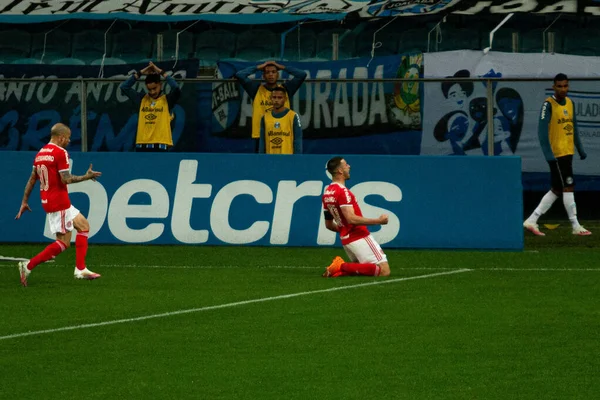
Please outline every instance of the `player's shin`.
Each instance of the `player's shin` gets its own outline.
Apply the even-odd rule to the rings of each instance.
[[[76,266],[78,270],[83,270],[87,267],[85,261],[88,248],[88,237],[89,231],[81,231],[77,233],[76,238],[75,244],[76,248]]]
[[[66,249],[66,245],[59,240],[58,240],[49,245],[41,252],[30,260],[27,269],[31,270],[38,265],[51,259],[55,257]]]
[[[345,263],[341,265],[341,270],[349,274],[371,276],[379,276],[380,272],[380,268],[378,265],[371,263]]]

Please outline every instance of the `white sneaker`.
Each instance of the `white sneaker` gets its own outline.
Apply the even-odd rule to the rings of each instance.
[[[29,262],[28,260],[26,261],[19,261],[18,266],[20,274],[20,279],[22,286],[27,287],[27,279],[29,275],[31,272],[27,267],[27,266]]]
[[[539,236],[545,236],[545,233],[541,232],[539,229],[539,228],[538,224],[534,223],[532,223],[526,220],[523,224],[523,227],[533,233],[534,235]]]
[[[97,273],[95,273],[86,268],[82,270],[79,270],[75,267],[74,278],[77,279],[93,280],[101,277],[101,275]]]
[[[572,233],[573,235],[584,236],[588,236],[592,234],[591,232],[586,229],[583,226],[579,226],[575,228],[574,227]]]

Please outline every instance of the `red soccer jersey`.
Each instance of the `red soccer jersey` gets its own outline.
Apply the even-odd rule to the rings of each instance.
[[[344,186],[334,182],[327,187],[322,197],[322,201],[324,209],[330,212],[339,229],[340,238],[343,246],[362,238],[369,236],[370,232],[364,225],[353,225],[348,223],[341,210],[342,207],[353,207],[355,215],[362,216],[362,213],[353,193]]]
[[[70,166],[69,161],[69,157],[67,151],[61,147],[52,143],[47,143],[38,153],[35,158],[33,167],[37,174],[37,178],[40,182],[40,195],[43,208],[47,213],[60,211],[68,209],[71,205],[68,194],[67,185],[62,182],[60,174],[61,171],[68,171]]]

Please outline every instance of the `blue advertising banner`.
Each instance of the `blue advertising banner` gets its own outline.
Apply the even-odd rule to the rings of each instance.
[[[421,76],[423,53],[415,53],[396,56],[376,57],[371,60],[366,58],[321,62],[284,62],[285,66],[294,67],[306,71],[308,79],[333,79],[329,82],[304,82],[292,97],[291,108],[299,114],[303,131],[304,153],[330,153],[333,148],[344,153],[356,153],[419,154],[420,147],[421,111],[419,84],[410,82],[402,84],[360,82],[359,79],[394,78],[413,78]],[[202,121],[212,120],[212,125],[199,127],[204,149],[211,151],[226,151],[230,152],[247,151],[254,145],[249,141],[237,142],[230,139],[247,139],[251,138],[252,114],[252,98],[236,83],[226,82],[212,84],[212,96],[199,95],[199,114],[203,115]],[[235,73],[257,63],[225,61],[218,64],[218,78],[233,78]],[[260,70],[249,78],[262,79]],[[341,79],[356,79],[356,82],[336,82]],[[288,76],[283,69],[281,78],[285,80]],[[212,115],[207,115],[207,108],[212,109]]]
[[[269,156],[248,154],[178,154],[116,153],[73,153],[73,174],[83,174],[90,162],[104,175],[96,182],[88,181],[69,186],[72,203],[87,216],[91,226],[90,235],[92,243],[318,246],[339,245],[339,238],[325,228],[320,197],[330,180],[326,174],[325,165],[330,155]],[[347,184],[356,196],[364,215],[374,217],[384,213],[389,215],[389,224],[371,229],[375,237],[386,248],[407,248],[523,249],[521,168],[519,157],[347,156],[347,160],[352,167],[352,178]],[[0,198],[0,207],[5,211],[0,218],[0,242],[38,242],[48,240],[49,232],[44,229],[45,215],[40,204],[38,186],[29,200],[33,211],[14,221],[20,204],[23,188],[31,170],[35,152],[5,152],[0,160],[0,169],[21,172],[3,175],[2,182],[5,192]]]
[[[39,150],[48,140],[51,126],[58,122],[66,123],[72,130],[71,143],[68,148],[69,152],[81,151],[81,83],[51,81],[56,78],[95,78],[99,76],[100,66],[58,65],[22,65],[0,64],[0,78],[40,78],[48,81],[36,82],[0,81],[0,150]],[[137,110],[132,103],[119,89],[120,82],[88,83],[87,104],[88,151],[133,151],[137,126]],[[187,91],[181,81],[182,96],[172,111],[174,118],[172,125],[174,145],[175,150],[194,150],[196,130],[195,116],[196,100],[196,90],[192,87]],[[189,77],[196,77],[199,64],[198,60],[185,60],[178,62],[176,70],[171,69],[172,63],[156,63],[177,80]],[[139,64],[130,65],[106,65],[103,69],[103,78],[116,78],[125,80],[132,71],[139,70],[147,65]],[[135,87],[140,92],[144,91],[143,82],[138,82]],[[164,83],[164,90],[168,93],[171,89]]]

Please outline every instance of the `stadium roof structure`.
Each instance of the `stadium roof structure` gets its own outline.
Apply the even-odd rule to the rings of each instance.
[[[561,13],[600,15],[600,2],[592,0],[573,0],[561,1],[553,0],[489,1],[467,0],[266,0],[74,0],[67,1],[60,0],[0,0],[0,23],[30,23],[69,19],[123,19],[162,22],[202,20],[216,22],[248,24],[263,24],[311,20],[341,20],[349,16],[363,18],[377,18],[403,16],[418,16],[438,14],[461,14],[466,15],[522,13],[550,14]]]

